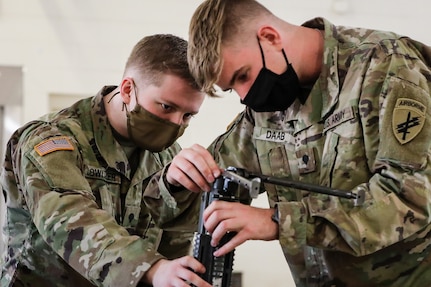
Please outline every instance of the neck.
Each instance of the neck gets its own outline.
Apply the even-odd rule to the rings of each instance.
[[[301,84],[306,85],[313,84],[318,78],[321,71],[323,54],[324,42],[322,31],[315,29],[299,26],[290,40],[296,42],[295,48],[293,54],[298,56],[294,59],[292,59],[294,68],[298,75]]]

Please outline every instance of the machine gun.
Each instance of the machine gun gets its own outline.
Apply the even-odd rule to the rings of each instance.
[[[239,202],[239,189],[240,185],[248,189],[252,198],[257,198],[261,183],[259,178],[249,180],[241,176],[242,171],[233,167],[229,167],[223,172],[222,176],[218,177],[214,182],[210,192],[203,193],[200,211],[198,230],[194,237],[193,248],[193,256],[197,259],[206,267],[206,272],[200,275],[205,281],[211,283],[215,287],[229,287],[231,283],[231,277],[233,269],[234,250],[220,257],[216,257],[212,254],[224,244],[230,240],[235,234],[234,232],[227,233],[222,238],[218,246],[214,247],[210,244],[211,240],[211,236],[205,228],[203,220],[203,212],[213,201],[222,200],[232,202]]]
[[[200,275],[206,282],[210,283],[215,287],[229,287],[231,283],[231,277],[233,269],[234,250],[220,257],[216,257],[212,254],[235,235],[235,232],[230,232],[224,235],[216,247],[211,246],[211,236],[204,226],[203,217],[204,210],[215,200],[222,200],[232,202],[239,202],[239,190],[240,185],[249,190],[250,198],[257,198],[259,193],[262,182],[284,186],[313,192],[326,194],[354,200],[354,205],[359,206],[363,204],[365,197],[365,191],[361,189],[358,193],[354,193],[346,191],[333,189],[327,187],[315,185],[257,174],[252,174],[242,169],[234,167],[228,167],[214,182],[210,192],[204,192],[202,198],[198,228],[193,241],[193,256],[203,264],[206,268],[206,272]]]

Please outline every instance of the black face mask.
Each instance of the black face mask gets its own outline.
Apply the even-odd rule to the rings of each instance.
[[[260,42],[258,42],[262,57],[263,66],[247,94],[245,98],[241,102],[257,112],[266,112],[281,111],[285,110],[294,102],[296,98],[301,98],[301,87],[297,76],[291,64],[289,64],[285,51],[282,48],[282,53],[287,65],[287,70],[283,73],[279,75],[267,69],[265,63],[264,54]]]

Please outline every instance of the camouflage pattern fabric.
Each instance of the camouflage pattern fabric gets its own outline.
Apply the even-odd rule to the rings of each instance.
[[[131,164],[122,146],[115,140],[105,112],[102,97],[113,90],[115,86],[106,86],[94,97],[82,100],[56,114],[51,114],[29,123],[16,131],[9,141],[1,176],[1,185],[7,201],[7,216],[4,232],[7,242],[6,251],[1,260],[1,286],[138,286],[140,279],[153,263],[163,257],[174,258],[189,254],[193,233],[163,231],[156,227],[148,209],[142,201],[143,191],[153,175],[167,164],[181,148],[176,143],[163,152],[157,153],[139,150],[133,158],[136,165],[136,172],[132,174]]]
[[[366,191],[365,204],[354,207],[353,200],[266,184],[270,206],[278,205],[280,217],[279,240],[297,286],[428,287],[431,283],[431,165],[430,161],[431,147],[431,48],[409,38],[387,32],[337,26],[320,17],[303,24],[308,27],[324,30],[324,57],[321,73],[304,105],[297,102],[284,112],[256,113],[249,109],[239,114],[225,133],[215,140],[210,149],[222,167],[233,166],[244,168],[252,172],[355,192],[361,189]],[[185,206],[186,196],[169,192],[166,186],[160,185],[160,191],[166,203],[179,213],[179,209]],[[168,218],[160,222],[169,224]]]

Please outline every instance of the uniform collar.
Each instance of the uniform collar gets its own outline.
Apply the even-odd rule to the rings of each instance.
[[[331,112],[338,101],[339,87],[340,85],[338,71],[338,42],[336,38],[336,27],[324,18],[315,18],[302,24],[302,26],[322,30],[324,31],[324,52],[322,66],[320,75],[319,77],[313,86],[309,95],[304,105],[301,105],[300,108],[288,115],[288,120],[297,120],[295,131],[296,133],[320,121],[324,118]]]

